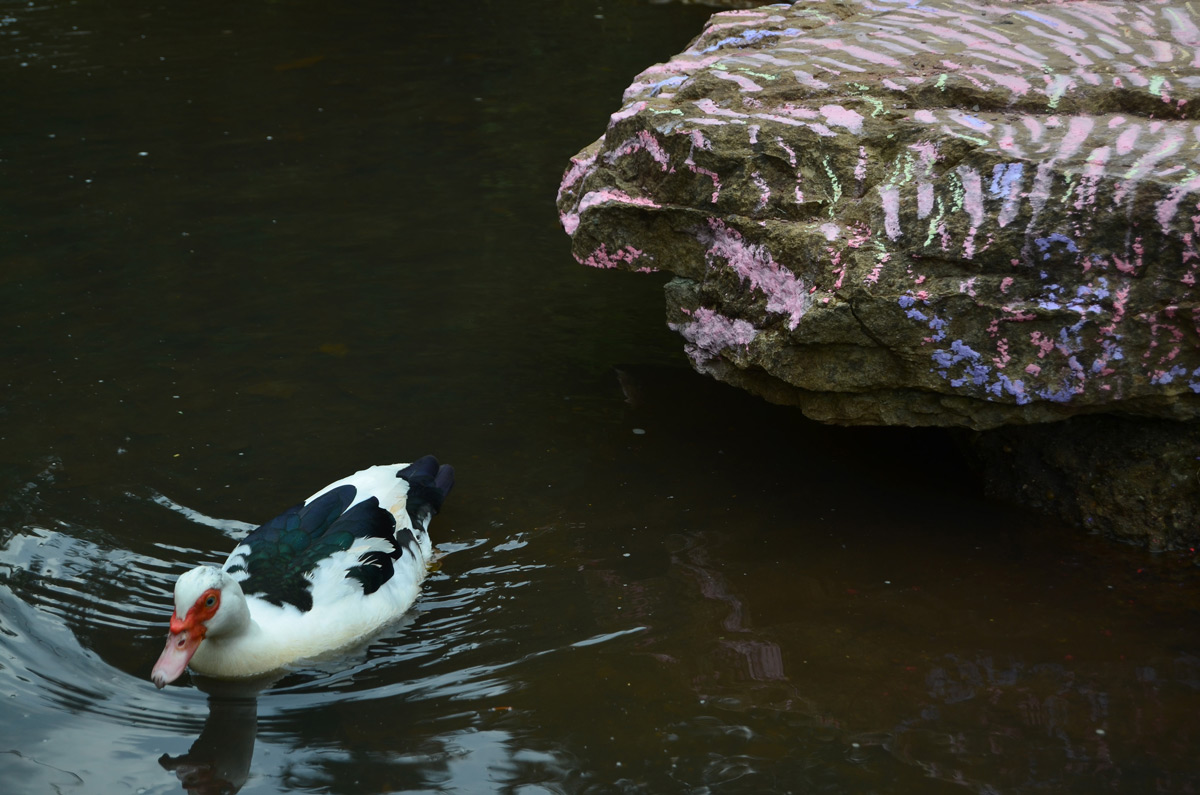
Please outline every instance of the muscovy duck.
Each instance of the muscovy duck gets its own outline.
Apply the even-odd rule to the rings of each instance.
[[[412,463],[370,467],[332,484],[248,534],[232,552],[222,567],[200,566],[180,576],[173,592],[175,604],[166,645],[150,677],[159,689],[178,678],[188,666],[202,675],[227,679],[255,676],[353,644],[402,616],[415,601],[432,552],[427,527],[454,483],[454,469],[427,455]]]

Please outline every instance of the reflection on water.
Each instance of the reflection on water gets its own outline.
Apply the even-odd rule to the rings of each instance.
[[[23,5],[4,12],[1,214],[0,550],[0,780],[14,792],[326,791],[607,792],[1189,792],[1200,788],[1194,753],[1200,690],[1194,565],[1064,536],[1063,530],[986,502],[945,437],[924,432],[825,428],[691,374],[662,318],[660,278],[594,272],[572,263],[551,203],[566,159],[596,135],[636,71],[681,49],[709,12],[695,7],[619,2],[479,3],[450,20],[437,5],[292,1],[218,7],[171,5],[129,10],[93,4]],[[237,534],[347,471],[428,451],[455,462],[460,483],[431,530],[440,558],[412,612],[395,628],[337,659],[297,667],[257,695],[206,692],[192,679],[158,693],[147,677],[164,639],[174,577],[199,562],[221,562]]]
[[[164,753],[158,760],[163,768],[175,773],[186,791],[203,795],[222,795],[240,791],[250,774],[257,729],[258,694],[273,682],[267,681],[259,687],[252,686],[245,688],[246,692],[229,692],[219,684],[211,689],[198,682],[198,686],[210,692],[208,702],[208,716],[199,735],[185,754],[174,757]]]

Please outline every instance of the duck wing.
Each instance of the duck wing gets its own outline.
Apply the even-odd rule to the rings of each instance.
[[[232,552],[224,567],[240,584],[244,593],[282,607],[287,603],[306,613],[313,608],[313,588],[319,574],[326,582],[330,576],[356,581],[364,595],[371,595],[391,579],[403,555],[417,556],[422,546],[417,540],[416,533],[424,539],[428,524],[453,484],[453,468],[439,464],[433,456],[426,456],[406,466],[371,467],[323,489],[300,505],[294,506],[250,533]],[[381,497],[391,510],[380,506]],[[424,567],[423,559],[412,563]]]

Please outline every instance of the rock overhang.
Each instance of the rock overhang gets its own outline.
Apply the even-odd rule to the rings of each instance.
[[[1189,420],[1200,414],[1200,304],[1196,299],[1200,227],[1200,103],[1188,102],[1200,78],[1200,28],[1187,6],[1080,2],[999,4],[907,1],[806,3],[719,14],[683,53],[638,75],[602,137],[573,160],[560,188],[559,208],[577,260],[596,267],[669,271],[679,277],[667,289],[668,317],[697,368],[830,423],[962,426],[979,429],[1106,411]]]

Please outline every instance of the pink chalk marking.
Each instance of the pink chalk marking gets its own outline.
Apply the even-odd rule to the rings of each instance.
[[[815,66],[831,73],[839,76],[845,71],[856,73],[865,73],[867,69],[850,63],[825,56],[810,56]],[[825,64],[831,64],[827,67]]]
[[[761,113],[755,113],[752,118],[784,124],[793,127],[810,126],[804,122],[791,118],[781,116],[777,114]]]
[[[852,249],[858,249],[871,240],[871,230],[867,225],[860,222],[856,222],[851,226],[852,235],[847,241],[847,246]]]
[[[1136,161],[1126,174],[1127,178],[1135,180],[1143,177],[1161,160],[1177,153],[1181,148],[1184,142],[1184,135],[1180,131],[1173,129],[1168,129],[1158,145]],[[1152,124],[1151,131],[1155,130]]]
[[[1200,46],[1200,30],[1192,21],[1190,17],[1179,8],[1171,7],[1165,7],[1161,13],[1169,20],[1172,36],[1178,43],[1187,47],[1195,47]]]
[[[972,227],[977,227],[983,223],[984,217],[981,176],[977,170],[968,166],[960,166],[955,169],[962,182],[964,190],[963,205],[971,220]]]
[[[956,169],[964,188],[963,206],[970,219],[970,226],[963,244],[963,255],[965,259],[972,259],[975,253],[974,244],[974,238],[984,218],[984,212],[982,196],[982,183],[980,174],[973,168],[966,166],[960,166]]]
[[[992,359],[993,365],[999,369],[1004,369],[1011,360],[1009,352],[1009,346],[1007,340],[1002,339],[997,342],[997,356]]]
[[[1120,35],[1116,29],[1124,24],[1124,14],[1128,8],[1090,2],[1077,2],[1070,5],[1064,5],[1056,7],[1056,12],[1073,16],[1092,27],[1105,32],[1112,36]]]
[[[1022,123],[1026,128],[1029,133],[1031,142],[1035,143],[1039,142],[1043,132],[1043,127],[1037,119],[1031,116],[1026,116],[1021,119]]]
[[[799,83],[808,87],[821,90],[829,88],[829,83],[814,77],[811,73],[800,70],[793,70],[793,74]]]
[[[881,38],[896,42],[902,45],[913,49],[935,54],[939,54],[938,50],[912,37],[898,33],[875,31],[871,35]]]
[[[579,209],[581,213],[595,206],[603,204],[622,204],[657,209],[662,206],[647,197],[633,197],[622,191],[611,189],[604,189],[589,192],[583,196],[579,203]]]
[[[928,124],[935,123],[938,121],[932,111],[925,109],[921,109],[914,112],[913,116],[916,121]]]
[[[784,103],[776,108],[776,112],[792,118],[801,119],[808,121],[817,119],[820,115],[817,111],[807,108],[797,107],[789,103]]]
[[[748,116],[747,114],[719,107],[711,98],[704,98],[699,100],[694,101],[694,105],[702,112],[708,115],[742,119]]]
[[[770,198],[771,192],[767,181],[763,178],[759,172],[755,171],[750,177],[759,190],[759,199],[754,209],[754,212],[760,212],[766,208]]]
[[[817,44],[832,50],[838,50],[859,60],[881,65],[896,69],[902,69],[904,64],[889,56],[857,45],[845,44],[840,39],[798,39],[799,42]]]
[[[940,157],[937,144],[928,140],[921,140],[908,146],[909,149],[918,155],[918,164],[920,168],[919,176],[927,178],[931,176],[933,172],[933,167]]]
[[[855,168],[854,175],[857,182],[861,185],[866,176],[868,159],[867,151],[865,146],[860,146],[858,161]]]
[[[643,101],[633,104],[616,112],[611,115],[609,125],[610,127],[618,122],[631,117],[642,111],[647,107],[647,103]]]
[[[749,322],[739,319],[732,319],[705,307],[700,307],[691,312],[683,311],[691,316],[691,322],[680,324],[670,324],[671,328],[681,334],[689,344],[685,348],[690,358],[698,365],[702,365],[715,358],[719,357],[723,351],[740,346],[745,352],[757,336],[758,330]]]
[[[981,37],[989,39],[998,44],[1005,45],[1011,45],[1011,40],[1007,37],[998,32],[998,29],[990,29],[970,21],[970,17],[963,15],[956,21],[958,26]]]
[[[752,289],[760,290],[767,298],[766,309],[771,312],[788,315],[788,328],[794,330],[811,304],[806,285],[789,270],[776,263],[764,246],[746,243],[741,234],[725,225],[719,218],[709,218],[708,225],[713,238],[706,258],[711,267],[715,267],[714,258],[720,258],[744,281],[748,281]]]
[[[917,192],[918,219],[923,220],[931,214],[934,203],[934,187],[932,183],[925,181],[918,182]]]
[[[968,295],[971,297],[977,297],[975,286],[977,277],[972,277],[964,281],[960,282],[958,289],[959,293]]]
[[[1014,281],[1013,277],[1005,277],[1001,280],[1000,287],[1000,292],[1006,294],[1008,290],[1012,285]]]
[[[1087,116],[1073,116],[1068,123],[1067,131],[1062,140],[1058,151],[1055,156],[1056,159],[1069,158],[1076,154],[1082,146],[1095,125],[1095,119]]]
[[[1095,149],[1089,154],[1085,168],[1076,191],[1076,200],[1073,205],[1076,210],[1082,210],[1086,207],[1095,204],[1097,192],[1102,179],[1106,171],[1105,167],[1110,153],[1110,147],[1102,146]],[[1085,264],[1085,270],[1089,267]]]
[[[1178,211],[1179,205],[1185,196],[1200,188],[1200,175],[1171,189],[1166,197],[1156,204],[1156,217],[1162,230],[1165,234],[1169,229]]]
[[[742,75],[719,71],[714,71],[709,73],[721,79],[727,80],[736,83],[743,91],[754,92],[761,91],[762,87],[752,80]]]
[[[1026,322],[1036,320],[1037,316],[1032,313],[1020,311],[1010,307],[1002,307],[1002,310],[1010,316],[1004,320],[1014,322]]]
[[[980,75],[1007,89],[1016,97],[1023,97],[1030,91],[1031,85],[1026,79],[1017,75],[1010,75],[1000,74],[978,67],[966,70],[964,72]]]
[[[827,241],[837,240],[841,233],[841,227],[835,223],[830,222],[822,225],[819,229],[822,233]]]
[[[884,86],[890,90],[902,92],[906,90],[905,87],[888,78],[886,78],[881,81]]]
[[[846,270],[846,266],[842,264],[842,252],[832,247],[826,247],[826,253],[831,256],[832,273],[836,274],[837,278],[832,288],[834,291],[839,290],[842,286]]]
[[[1108,335],[1114,334],[1116,327],[1122,320],[1125,314],[1128,297],[1131,290],[1130,286],[1127,285],[1119,288],[1115,291],[1110,325],[1100,328],[1101,333]]]
[[[1174,58],[1171,43],[1164,41],[1155,39],[1151,39],[1145,43],[1151,48],[1153,60],[1160,63],[1166,63],[1171,62]]]
[[[1093,65],[1094,61],[1082,53],[1077,45],[1073,43],[1057,44],[1052,48],[1066,56],[1079,66],[1084,67]]]
[[[749,142],[752,147],[758,144],[758,134],[760,130],[760,126],[756,124],[751,124],[748,126]]]
[[[1095,148],[1088,154],[1084,175],[1088,177],[1099,178],[1105,174],[1106,166],[1109,159],[1111,148],[1106,145]]]
[[[614,163],[619,159],[640,151],[646,151],[664,172],[668,170],[670,158],[653,134],[646,130],[642,130],[634,137],[626,140],[604,156],[605,161],[610,164]]]
[[[711,196],[711,203],[716,204],[719,198],[721,186],[720,179],[716,172],[709,169],[697,166],[693,163],[688,163],[689,169],[694,173],[711,178],[713,185],[713,190]]]
[[[1040,374],[1041,370],[1040,366],[1031,363],[1025,367],[1025,372],[1036,377],[1036,376]]]
[[[586,260],[580,260],[581,264],[596,268],[609,269],[622,268],[631,264],[643,256],[645,252],[628,245],[615,252],[608,252],[605,244],[601,244]]]
[[[1010,45],[1001,47],[997,44],[986,42],[975,36],[959,32],[945,26],[928,23],[920,23],[910,26],[914,29],[932,33],[946,40],[960,42],[965,45],[965,52],[981,51],[1024,63],[1029,66],[1041,69],[1044,59],[1035,51],[1022,45],[1014,47]]]
[[[775,139],[776,143],[781,147],[788,156],[789,164],[794,168],[797,166],[796,151],[786,143],[782,137],[778,136]]]
[[[1055,344],[1053,339],[1045,336],[1039,331],[1035,331],[1030,334],[1030,342],[1038,351],[1037,355],[1039,359],[1043,359],[1054,349]]]
[[[839,105],[825,105],[820,107],[820,111],[830,126],[843,127],[855,134],[861,134],[864,120],[862,115],[853,110],[847,109]]]
[[[559,189],[558,196],[560,200],[566,191],[573,187],[579,180],[592,171],[596,161],[596,155],[592,154],[583,158],[571,158],[571,164],[563,179]]]
[[[884,230],[887,237],[891,240],[896,240],[901,234],[899,215],[899,187],[892,185],[884,185],[878,187],[884,212]]]

